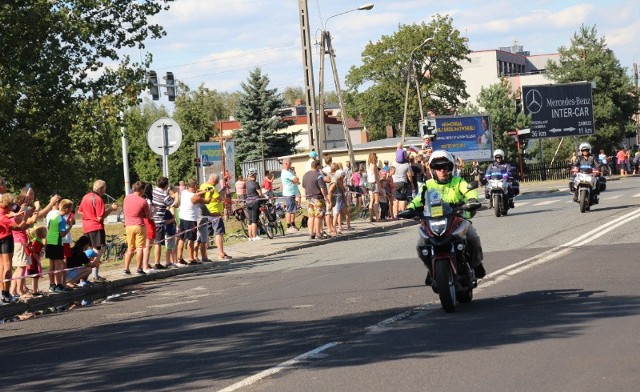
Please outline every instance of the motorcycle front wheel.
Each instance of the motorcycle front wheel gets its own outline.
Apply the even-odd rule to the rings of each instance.
[[[579,192],[579,198],[580,212],[583,213],[587,211],[589,206],[589,198],[588,191],[585,189],[580,189]]]
[[[448,313],[453,313],[456,309],[456,294],[455,285],[453,279],[453,275],[449,264],[447,261],[441,260],[436,263],[435,268],[435,278],[438,289],[438,293],[442,308]]]
[[[496,193],[495,192],[492,196],[492,201],[494,209],[495,215],[496,217],[500,217],[502,212],[502,204],[500,196],[500,194]]]

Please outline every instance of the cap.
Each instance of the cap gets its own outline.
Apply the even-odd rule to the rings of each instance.
[[[423,139],[428,138],[429,138],[429,135],[425,134],[424,136],[423,134]]]
[[[387,160],[382,161],[385,163],[383,164],[387,164],[390,162]]]
[[[313,150],[309,153],[309,157],[311,158],[315,158],[319,156],[318,155],[316,151],[314,150]]]

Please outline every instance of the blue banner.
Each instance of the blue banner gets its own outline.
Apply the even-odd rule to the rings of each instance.
[[[455,157],[467,161],[473,160],[484,161],[488,161],[492,160],[493,141],[490,117],[487,115],[474,115],[470,116],[436,116],[435,121],[437,132],[437,137],[432,142],[433,149],[444,149],[455,155]]]

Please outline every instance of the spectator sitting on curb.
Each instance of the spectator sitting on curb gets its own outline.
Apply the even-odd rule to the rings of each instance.
[[[80,287],[84,287],[89,283],[85,280],[89,277],[93,267],[97,266],[101,263],[97,259],[97,253],[90,246],[90,241],[88,236],[83,235],[77,239],[71,250],[71,255],[67,260],[67,268],[71,269],[67,272],[67,286],[72,287],[77,284]],[[90,252],[91,258],[87,254],[88,250]]]

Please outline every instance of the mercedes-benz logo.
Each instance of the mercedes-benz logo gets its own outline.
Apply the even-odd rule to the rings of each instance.
[[[542,108],[542,97],[539,91],[535,89],[531,89],[533,90],[528,91],[525,98],[525,104],[530,114],[534,114],[538,113]]]

